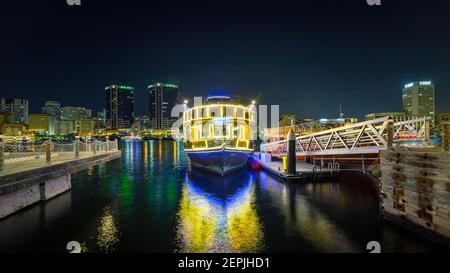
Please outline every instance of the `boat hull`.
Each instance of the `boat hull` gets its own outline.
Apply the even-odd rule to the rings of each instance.
[[[234,150],[221,149],[221,150],[198,151],[192,152],[187,152],[190,158],[192,167],[199,169],[205,170],[218,175],[223,176],[232,172],[246,167],[249,157],[250,152],[246,151]]]

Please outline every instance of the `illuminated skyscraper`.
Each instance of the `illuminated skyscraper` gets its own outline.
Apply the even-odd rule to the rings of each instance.
[[[149,92],[149,109],[150,125],[152,129],[170,129],[172,125],[177,118],[171,117],[171,112],[173,108],[177,105],[178,99],[178,85],[159,83],[155,83],[155,84],[148,86]]]
[[[407,116],[425,116],[432,117],[433,122],[435,118],[435,86],[429,81],[422,81],[420,82],[415,82],[405,85],[405,88],[403,90],[403,110]]]
[[[59,102],[55,101],[47,101],[42,109],[42,113],[45,114],[49,114],[47,115],[55,116],[59,121],[60,117],[60,111],[61,105]]]
[[[56,130],[56,117],[54,116],[49,115],[45,114],[31,114],[33,115],[29,115],[29,124],[28,129],[31,131],[42,134],[49,135],[55,135]]]
[[[64,121],[74,121],[90,119],[92,115],[92,111],[83,107],[67,106],[60,108],[60,119]]]
[[[0,101],[0,113],[6,114],[11,116],[11,119],[12,123],[17,124],[28,124],[28,117],[29,111],[28,100],[22,99],[1,98]]]
[[[107,129],[114,130],[124,129],[128,129],[132,127],[134,120],[134,93],[135,89],[134,87],[117,85],[112,85],[105,88],[106,106],[105,104],[106,114]]]

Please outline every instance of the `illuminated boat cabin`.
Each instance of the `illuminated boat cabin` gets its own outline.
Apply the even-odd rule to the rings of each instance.
[[[219,102],[214,102],[209,104],[195,107],[186,111],[183,117],[183,127],[185,147],[187,151],[192,150],[216,150],[221,148],[241,150],[253,150],[255,144],[251,141],[252,137],[252,128],[256,128],[255,123],[256,113],[253,106],[245,107],[245,106],[228,102],[222,104]]]

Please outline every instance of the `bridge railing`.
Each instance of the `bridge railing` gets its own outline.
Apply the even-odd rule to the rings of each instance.
[[[296,137],[296,153],[300,156],[347,154],[373,154],[403,142],[412,141],[421,141],[425,143],[429,141],[429,128],[430,118],[417,118],[411,119],[395,120],[389,117],[386,117],[372,120],[344,126],[306,135]],[[261,151],[271,153],[275,155],[283,155],[287,153],[287,140],[266,143],[261,145]]]
[[[299,124],[291,126],[287,126],[276,128],[266,128],[264,131],[264,141],[269,141],[267,142],[284,140],[291,129],[292,130],[293,130],[295,135],[297,136],[307,134],[323,131],[323,128],[319,127],[316,126],[310,123],[302,123],[304,124]]]
[[[33,160],[44,160],[48,163],[73,159],[92,156],[118,151],[118,144],[117,140],[113,141],[108,140],[104,142],[100,141],[86,142],[76,141],[69,143],[61,143],[49,141],[41,143],[23,143],[19,142],[11,144],[0,142],[0,171],[10,164],[16,164],[22,162],[25,164]]]

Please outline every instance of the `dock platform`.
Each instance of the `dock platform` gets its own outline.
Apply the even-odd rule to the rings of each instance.
[[[297,173],[294,175],[289,175],[283,171],[283,162],[278,160],[272,161],[263,161],[257,153],[252,155],[252,158],[261,164],[262,169],[277,178],[286,181],[299,181],[306,178],[318,177],[323,178],[327,178],[332,177],[337,173],[332,170],[328,168],[315,165],[302,161],[296,161],[296,167]]]

